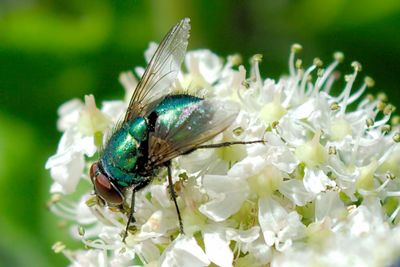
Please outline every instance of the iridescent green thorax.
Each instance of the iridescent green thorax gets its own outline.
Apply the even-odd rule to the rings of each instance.
[[[133,183],[139,182],[141,178],[134,175],[137,161],[140,156],[139,149],[140,143],[147,139],[148,132],[146,119],[142,117],[137,117],[131,121],[122,125],[111,137],[104,150],[101,159],[101,163],[104,170],[110,178],[117,181],[120,186],[127,186]]]
[[[127,122],[112,135],[103,152],[100,162],[104,171],[110,179],[116,181],[120,187],[124,187],[132,185],[140,185],[145,181],[145,177],[140,175],[142,166],[138,166],[147,160],[146,150],[148,146],[148,139],[149,131],[153,130],[154,124],[159,124],[173,127],[180,124],[179,121],[185,118],[187,110],[196,103],[203,99],[187,95],[174,95],[168,96],[157,105],[147,118],[137,117]]]

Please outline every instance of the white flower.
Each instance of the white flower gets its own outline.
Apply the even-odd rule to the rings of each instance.
[[[60,118],[58,122],[58,126],[64,133],[60,141],[56,154],[48,159],[46,163],[46,169],[51,169],[51,174],[54,182],[51,188],[52,193],[60,192],[66,194],[74,192],[79,181],[83,173],[84,165],[84,156],[92,157],[96,151],[96,135],[101,134],[110,126],[111,121],[107,115],[97,109],[94,98],[91,94],[90,96],[85,96],[85,106],[78,100],[73,100],[68,102],[60,107],[59,112]]]
[[[70,250],[60,243],[55,243],[54,250],[62,253],[71,260],[71,266],[206,266],[211,264],[221,266],[388,266],[400,258],[400,155],[399,118],[389,125],[391,114],[394,109],[383,95],[363,97],[366,90],[374,84],[368,76],[357,90],[353,88],[362,66],[356,62],[352,62],[353,72],[344,76],[345,86],[339,95],[331,95],[331,88],[339,76],[335,70],[343,58],[343,54],[335,52],[333,62],[323,69],[321,60],[317,58],[310,67],[303,69],[301,60],[295,59],[302,46],[293,45],[289,60],[289,75],[277,80],[263,79],[259,69],[261,55],[255,55],[251,61],[251,68],[246,71],[238,55],[230,56],[225,62],[209,50],[188,51],[185,60],[186,72],[181,72],[170,90],[174,92],[187,92],[204,97],[236,101],[241,107],[241,111],[230,127],[209,142],[216,144],[222,142],[264,140],[266,144],[240,145],[215,149],[202,149],[172,160],[172,175],[186,235],[180,234],[175,207],[170,198],[165,172],[161,171],[151,184],[136,193],[135,214],[136,222],[131,226],[125,244],[121,236],[126,227],[127,217],[117,209],[105,206],[95,198],[88,174],[88,166],[97,159],[97,153],[114,126],[124,115],[130,97],[138,82],[131,72],[121,73],[120,80],[126,91],[125,99],[102,102],[101,109],[96,108],[93,96],[85,96],[85,104],[75,98],[60,107],[58,129],[63,132],[57,151],[45,164],[52,177],[50,209],[59,216],[72,222],[71,235],[87,246],[88,250]],[[157,47],[152,43],[144,55],[148,62]],[[138,67],[134,69],[138,76],[143,74],[144,68]],[[54,193],[73,194],[70,198]],[[130,193],[128,189],[126,196],[129,204]],[[348,107],[357,102],[353,110]]]
[[[295,239],[300,239],[304,236],[304,232],[306,227],[301,223],[300,218],[297,212],[293,211],[289,213],[276,201],[268,197],[264,197],[259,199],[259,213],[258,217],[262,232],[263,232],[265,242],[269,246],[273,246],[279,251],[283,251],[289,248],[292,244]]]

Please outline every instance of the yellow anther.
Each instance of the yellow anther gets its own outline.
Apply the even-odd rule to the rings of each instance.
[[[374,86],[375,84],[375,82],[371,77],[367,76],[364,78],[364,81],[367,86],[368,87],[370,88]]]
[[[360,72],[362,70],[362,66],[359,62],[355,61],[353,61],[351,65],[357,72]]]
[[[339,52],[335,52],[333,55],[334,59],[339,62],[343,62],[344,58],[344,54],[342,52],[338,51]]]
[[[302,46],[300,44],[296,43],[292,45],[291,48],[291,52],[294,53],[298,53],[302,51]]]

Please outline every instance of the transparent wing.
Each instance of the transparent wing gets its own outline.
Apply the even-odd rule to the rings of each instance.
[[[185,55],[188,43],[190,27],[190,20],[186,18],[175,25],[164,38],[158,47],[148,65],[141,79],[135,89],[131,98],[127,111],[125,115],[124,122],[130,119],[130,118],[142,115],[146,112],[146,106],[150,103],[154,102],[159,99],[168,94],[172,83],[176,78]]]
[[[178,156],[191,151],[201,144],[211,139],[231,125],[237,116],[239,109],[238,105],[232,102],[224,102],[209,100],[203,100],[193,106],[186,108],[178,118],[171,120],[168,124],[159,119],[156,124],[154,132],[149,135],[149,159],[152,166],[159,166]]]

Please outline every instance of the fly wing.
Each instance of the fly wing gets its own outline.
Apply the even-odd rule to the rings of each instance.
[[[161,120],[157,120],[154,130],[149,136],[149,159],[151,166],[157,167],[180,155],[184,154],[193,150],[201,144],[211,139],[231,125],[237,116],[239,109],[238,105],[232,102],[224,102],[209,100],[204,100],[184,109],[178,119],[174,119],[169,123],[162,122]]]
[[[135,89],[132,96],[123,122],[127,121],[133,117],[145,115],[148,105],[168,94],[172,83],[176,78],[185,55],[188,43],[190,27],[190,20],[186,18],[175,25],[164,38],[156,50],[147,67],[141,79]]]

